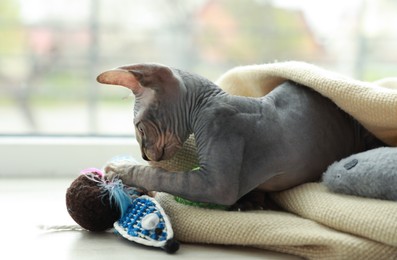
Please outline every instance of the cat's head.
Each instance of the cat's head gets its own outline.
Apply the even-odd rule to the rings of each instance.
[[[145,64],[147,63],[124,66],[103,72],[97,77],[97,81],[104,84],[119,85],[129,88],[135,96],[134,117],[134,121],[136,136],[141,148],[142,156],[145,160],[157,161],[169,159],[182,147],[183,143],[188,137],[186,110],[182,109],[186,104],[185,97],[186,89],[177,72],[166,66],[155,64]]]

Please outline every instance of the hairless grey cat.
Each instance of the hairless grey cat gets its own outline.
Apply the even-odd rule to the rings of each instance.
[[[110,177],[119,177],[125,184],[151,191],[162,191],[195,201],[232,205],[240,198],[251,191],[257,189],[267,192],[284,190],[303,183],[319,180],[322,174],[331,163],[353,154],[381,145],[380,141],[367,132],[364,128],[327,98],[308,88],[292,82],[285,82],[263,97],[259,98],[240,97],[227,94],[212,82],[198,75],[177,69],[157,64],[144,63],[121,67],[101,73],[97,79],[99,83],[118,85],[131,89],[136,98],[134,110],[134,121],[137,139],[140,145],[143,158],[147,160],[158,161],[171,158],[183,144],[191,133],[195,135],[200,169],[183,172],[170,172],[158,167],[128,164],[124,163],[108,165],[106,169]]]

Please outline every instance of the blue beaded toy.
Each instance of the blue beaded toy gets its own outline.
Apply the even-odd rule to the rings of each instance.
[[[173,239],[173,231],[169,219],[161,207],[156,200],[143,194],[142,196],[135,198],[122,217],[114,223],[114,227],[117,233],[127,239],[143,245],[167,248],[176,243]]]

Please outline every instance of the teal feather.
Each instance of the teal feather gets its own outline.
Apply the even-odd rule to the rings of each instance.
[[[115,179],[111,181],[105,180],[104,176],[100,176],[94,173],[84,173],[90,180],[97,182],[97,185],[101,188],[102,192],[102,199],[104,199],[106,195],[109,195],[110,205],[112,206],[116,206],[119,210],[121,214],[121,217],[123,217],[128,207],[132,202],[132,200],[139,196],[139,192],[134,188],[129,187],[124,185],[120,179]]]
[[[109,199],[111,203],[111,205],[116,205],[120,211],[121,215],[121,217],[123,217],[128,207],[132,202],[131,192],[127,190],[129,189],[122,182],[121,180],[117,179],[114,180],[110,182],[105,182],[101,183],[101,187],[103,188],[103,196],[105,196],[107,192],[109,195]]]

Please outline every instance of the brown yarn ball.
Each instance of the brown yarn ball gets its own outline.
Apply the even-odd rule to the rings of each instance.
[[[113,227],[113,223],[120,218],[120,210],[114,204],[112,207],[108,192],[104,194],[103,191],[97,182],[93,181],[84,174],[82,174],[72,182],[66,193],[66,201],[67,211],[77,224],[90,231],[104,231]],[[100,180],[100,176],[96,173],[92,173],[96,180]]]

